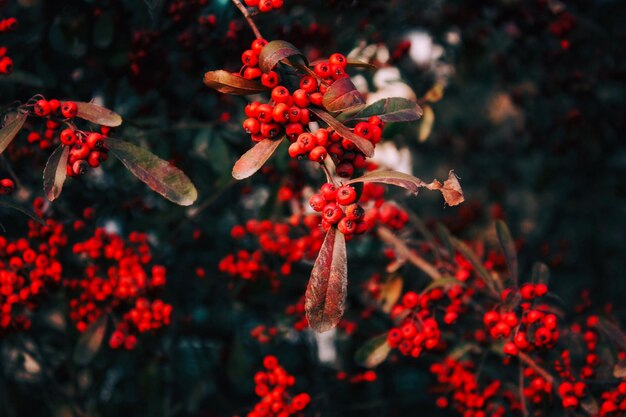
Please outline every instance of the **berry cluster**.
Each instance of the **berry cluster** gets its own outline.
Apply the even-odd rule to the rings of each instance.
[[[293,216],[289,223],[274,223],[268,220],[259,221],[252,219],[247,222],[245,226],[239,225],[233,227],[231,231],[232,237],[238,240],[249,238],[260,247],[252,252],[243,249],[234,254],[230,254],[221,260],[218,266],[219,270],[228,274],[233,277],[237,276],[249,280],[264,277],[269,277],[273,285],[278,286],[276,269],[284,276],[291,275],[292,263],[301,261],[314,259],[322,244],[324,236],[319,227],[320,217],[316,215]],[[271,262],[276,259],[280,264],[278,268],[273,267]]]
[[[401,208],[395,204],[384,199],[385,187],[379,184],[373,183],[364,183],[361,195],[359,201],[365,208],[364,221],[368,223],[370,230],[380,223],[394,230],[402,230],[409,220],[408,214]],[[367,171],[371,168],[376,169],[376,167],[366,167]]]
[[[15,185],[14,181],[12,179],[8,178],[2,178],[4,179],[0,179],[0,195],[6,195],[10,194],[14,191]]]
[[[602,401],[600,408],[599,417],[616,417],[620,415],[626,414],[626,381],[619,384],[614,390],[605,392],[601,395]]]
[[[322,228],[326,231],[335,224],[340,232],[344,234],[347,240],[351,239],[354,234],[363,234],[368,230],[369,226],[363,219],[365,213],[362,207],[356,202],[357,198],[356,190],[352,186],[346,185],[336,188],[332,183],[325,183],[321,188],[319,193],[313,195],[309,200],[309,204],[313,210],[322,214]]]
[[[258,67],[260,54],[263,48],[268,42],[264,39],[255,39],[252,43],[250,49],[245,50],[242,54],[241,59],[243,66],[240,71],[244,78],[252,80],[261,78],[262,84],[269,88],[277,86],[280,81],[278,74],[274,71],[264,74],[260,68]]]
[[[46,131],[43,137],[37,132],[31,132],[28,136],[28,143],[39,143],[40,149],[48,149],[56,139],[61,122],[51,118],[55,116],[61,118],[69,127],[61,131],[58,135],[61,144],[69,147],[69,156],[67,164],[67,176],[74,176],[83,175],[91,168],[95,168],[108,158],[108,151],[104,145],[106,136],[109,132],[109,127],[101,126],[101,132],[84,132],[77,129],[70,121],[77,116],[78,108],[77,104],[70,101],[62,102],[56,99],[49,100],[39,99],[33,104],[33,111],[36,116],[46,118]]]
[[[255,393],[262,398],[260,402],[256,404],[253,410],[246,415],[249,417],[288,417],[294,415],[299,416],[301,411],[305,409],[310,402],[310,396],[306,393],[301,393],[292,397],[287,390],[295,384],[295,378],[291,375],[287,373],[285,369],[281,367],[276,357],[272,356],[266,356],[263,361],[263,365],[266,370],[265,372],[257,372],[254,377],[255,387]]]
[[[10,241],[0,235],[0,334],[15,330],[27,330],[31,324],[31,312],[40,306],[41,296],[46,293],[49,287],[61,282],[62,265],[57,259],[60,248],[66,245],[67,241],[63,225],[49,219],[44,226],[30,219],[28,224],[29,228],[28,237]]]
[[[549,288],[544,284],[524,284],[519,291],[522,299],[521,308],[521,319],[515,311],[490,311],[484,314],[483,320],[489,331],[490,336],[494,339],[502,338],[508,341],[504,345],[504,353],[511,355],[517,355],[520,351],[527,352],[533,349],[546,348],[551,348],[555,346],[559,338],[558,320],[555,314],[545,312],[543,308],[534,308],[531,302],[547,294]],[[503,292],[502,299],[506,300],[510,293],[508,289]]]
[[[284,0],[244,0],[245,4],[249,7],[254,7],[258,8],[259,12],[265,13],[271,11],[274,9],[278,9],[282,8],[284,4]]]
[[[172,307],[160,300],[152,298],[151,294],[166,284],[165,267],[158,265],[151,266],[152,257],[146,234],[134,232],[129,235],[128,241],[115,234],[107,232],[103,229],[96,229],[94,235],[86,241],[74,244],[72,251],[86,263],[83,278],[65,280],[65,286],[78,293],[76,297],[70,300],[70,317],[76,324],[77,329],[82,332],[86,330],[90,324],[105,314],[119,313],[123,316],[110,340],[111,347],[116,348],[123,346],[128,349],[135,345],[134,334],[154,330],[169,324]]]
[[[528,385],[523,387],[522,393],[529,402],[530,404],[539,405],[551,395],[553,389],[552,384],[530,367],[526,367],[523,370],[524,381],[529,381]]]
[[[0,74],[10,74],[13,70],[13,61],[7,54],[7,48],[4,46],[0,46]],[[16,30],[18,26],[18,22],[16,18],[12,17],[10,18],[0,19],[0,33],[12,32]]]
[[[443,391],[449,391],[448,396],[442,396],[437,399],[437,405],[441,408],[451,407],[463,416],[482,417],[503,417],[507,411],[507,407],[512,410],[520,410],[519,401],[514,393],[503,388],[502,383],[497,379],[482,389],[479,383],[477,372],[473,371],[473,364],[469,362],[459,362],[449,358],[440,363],[435,363],[430,366],[430,371],[436,378]]]

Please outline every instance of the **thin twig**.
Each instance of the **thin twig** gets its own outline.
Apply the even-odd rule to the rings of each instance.
[[[240,10],[247,22],[250,27],[254,33],[256,38],[258,39],[262,39],[263,37],[260,32],[258,28],[252,19],[252,17],[247,8],[242,4],[240,0],[231,0],[234,5]]]

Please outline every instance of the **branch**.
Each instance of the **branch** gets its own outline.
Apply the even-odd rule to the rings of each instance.
[[[247,22],[250,27],[254,33],[256,38],[258,39],[262,39],[263,37],[260,32],[258,28],[252,19],[252,17],[247,8],[242,4],[240,0],[231,0],[234,5],[240,10]]]

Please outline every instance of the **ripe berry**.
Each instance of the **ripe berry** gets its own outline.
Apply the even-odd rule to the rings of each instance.
[[[345,67],[347,63],[347,60],[345,56],[339,53],[335,53],[331,55],[329,59],[329,63],[331,66],[336,65],[341,67]]]
[[[310,103],[315,105],[318,106],[322,106],[323,104],[323,94],[319,92],[313,92],[315,93],[311,93],[308,98],[309,98]]]
[[[326,60],[321,62],[317,63],[314,68],[314,72],[320,77],[322,78],[326,78],[330,77],[331,73],[329,64]]]
[[[98,167],[100,165],[101,159],[101,153],[97,151],[92,151],[89,155],[87,161],[89,165],[90,166],[94,168]]]
[[[343,178],[347,178],[351,177],[354,173],[354,167],[352,163],[345,161],[339,164],[336,169],[337,175]]]
[[[5,57],[0,58],[0,73],[3,74],[10,74],[13,70],[13,62],[11,58],[7,56],[3,56]]]
[[[309,154],[309,158],[311,161],[318,162],[323,162],[327,155],[327,151],[325,147],[321,146],[317,146],[311,150]]]
[[[60,109],[61,105],[60,101],[56,99],[51,99],[53,100],[49,100],[48,102],[50,106],[50,111],[51,113],[55,113]]]
[[[294,90],[293,96],[294,104],[300,108],[304,108],[308,106],[309,102],[308,93],[303,89],[299,89],[295,91]]]
[[[370,139],[371,135],[370,124],[366,122],[359,122],[354,128],[354,133],[357,135],[366,139]]]
[[[73,163],[72,168],[73,173],[77,175],[81,175],[85,174],[88,170],[89,169],[89,165],[87,161],[83,160],[78,160]]]
[[[258,6],[258,10],[263,13],[271,11],[273,8],[272,1],[270,0],[260,0]]]
[[[318,212],[322,212],[322,211],[326,205],[326,200],[322,194],[314,194],[309,200],[309,204],[314,211]]]
[[[86,137],[85,141],[86,145],[92,150],[96,150],[101,149],[104,143],[104,138],[101,134],[97,133],[91,133]]]
[[[327,201],[336,201],[337,191],[336,187],[332,184],[330,183],[326,183],[322,185],[321,190],[320,190],[322,194]]]
[[[289,123],[289,124],[285,126],[285,132],[287,136],[288,136],[290,141],[295,141],[300,134],[303,133],[304,129],[303,125],[300,123]]]
[[[315,78],[310,76],[305,76],[301,78],[299,86],[303,90],[307,93],[312,93],[316,91],[318,86],[317,82]]]
[[[254,67],[257,65],[258,61],[258,56],[251,50],[246,50],[242,55],[241,59],[242,59],[243,64],[249,67]]]
[[[345,235],[349,235],[354,233],[356,229],[356,224],[353,220],[349,220],[346,216],[339,221],[338,226],[337,226],[339,231]]]
[[[292,158],[297,158],[301,157],[304,153],[303,145],[299,142],[295,142],[291,143],[288,149],[289,156]]]
[[[347,206],[345,211],[346,215],[347,218],[351,220],[359,220],[363,217],[364,213],[364,211],[362,207],[358,204],[354,203]]]
[[[251,49],[258,55],[259,55],[264,46],[268,43],[265,39],[256,39],[252,42]],[[257,3],[258,5],[258,1],[256,1]]]
[[[249,79],[255,79],[262,76],[262,71],[257,67],[249,67],[245,69],[243,74],[244,78]]]
[[[261,123],[261,135],[264,137],[268,138],[272,138],[278,135],[280,131],[280,127],[278,124],[274,123]]]
[[[338,204],[345,205],[343,206],[353,204],[356,199],[356,191],[353,187],[348,185],[344,185],[337,190],[337,194],[336,199]]]
[[[64,102],[61,107],[61,112],[64,117],[69,119],[75,117],[77,113],[77,107],[76,103],[72,102]]]
[[[262,122],[263,123],[270,123],[274,120],[272,114],[273,108],[271,105],[267,104],[262,104],[258,106],[257,115],[258,120]]]
[[[343,216],[343,212],[339,206],[335,203],[328,203],[323,209],[323,217],[325,221],[331,224],[334,224],[340,221]]]
[[[0,180],[0,195],[4,195],[11,194],[13,191],[15,187],[14,181],[8,178],[5,178]]]
[[[277,86],[273,88],[271,95],[272,100],[273,100],[277,103],[288,103],[288,102],[291,98],[291,96],[287,88],[283,86]]]
[[[258,134],[260,131],[261,124],[260,123],[257,119],[251,118],[249,118],[244,121],[243,125],[244,131],[249,134]]]
[[[273,71],[269,71],[271,72],[262,75],[261,80],[262,84],[267,87],[269,88],[273,88],[277,86],[279,81],[279,78],[277,73]]]
[[[69,129],[65,129],[61,132],[60,137],[61,143],[68,146],[72,145],[76,142],[77,138],[76,134],[73,129],[67,128]]]
[[[44,117],[50,114],[50,105],[47,100],[41,99],[36,102],[34,106],[34,110],[36,115],[42,117]]]

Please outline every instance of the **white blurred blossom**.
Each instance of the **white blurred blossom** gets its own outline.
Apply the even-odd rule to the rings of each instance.
[[[387,141],[378,144],[375,149],[375,153],[372,159],[372,161],[386,169],[390,169],[412,175],[412,158],[411,153],[408,147],[398,148],[396,146],[393,142]]]

